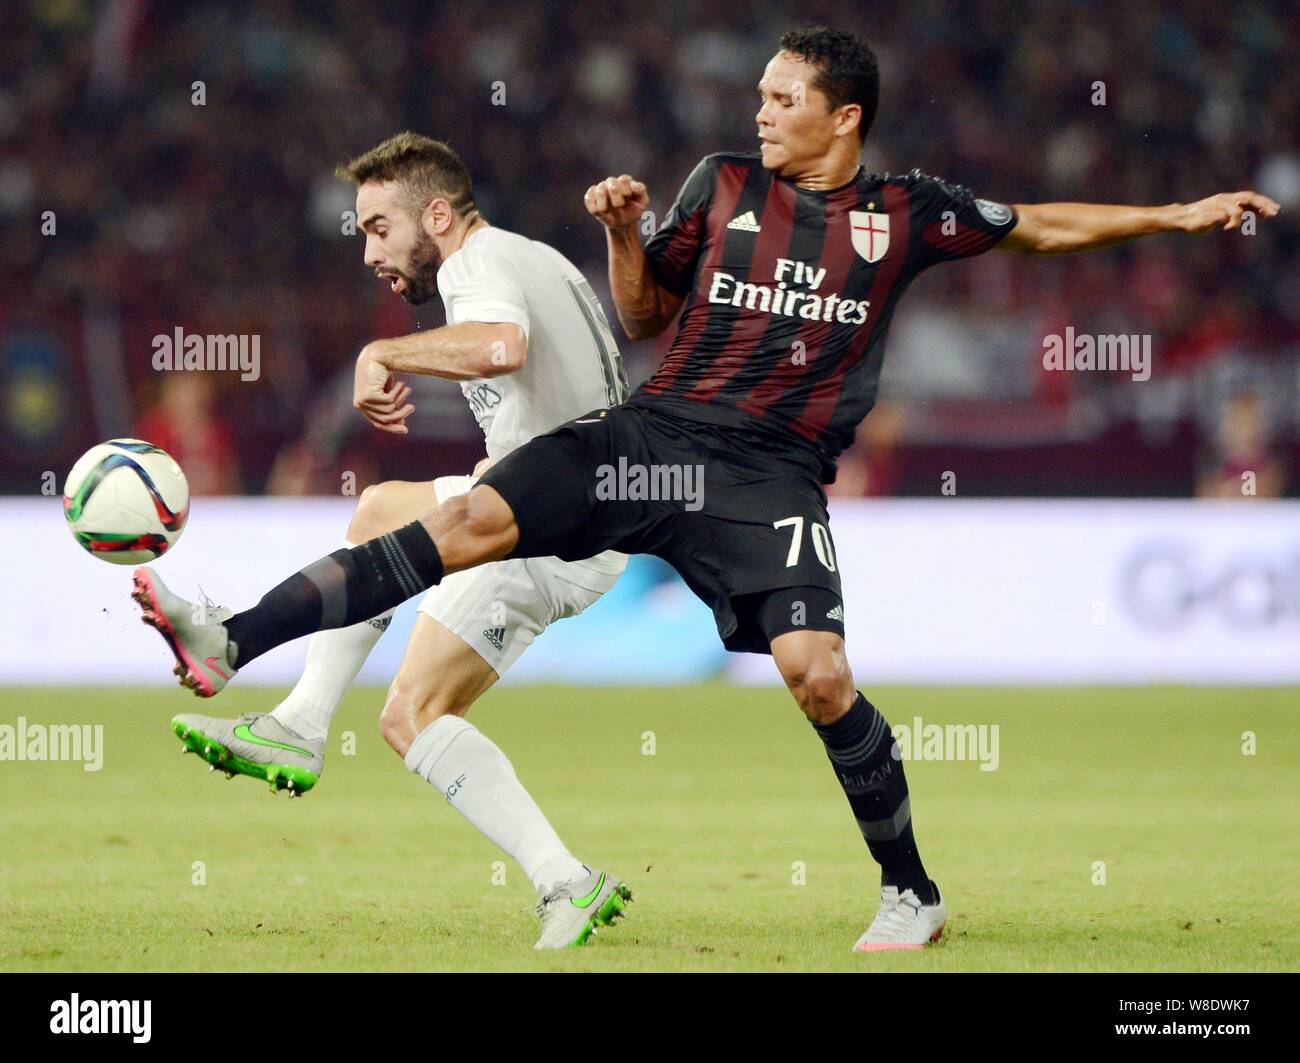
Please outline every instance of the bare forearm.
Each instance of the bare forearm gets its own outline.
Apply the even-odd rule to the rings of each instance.
[[[1115,245],[1138,237],[1182,229],[1179,218],[1187,209],[1181,204],[1158,206],[1135,206],[1061,202],[1016,206],[1022,222],[1032,232],[1033,240],[1020,248],[1042,254],[1058,254],[1092,250]]]
[[[1248,190],[1234,193],[1221,193],[1193,203],[1145,207],[1082,203],[1017,204],[1018,224],[998,246],[1006,249],[1042,254],[1057,254],[1099,249],[1143,236],[1167,232],[1204,233],[1221,228],[1226,231],[1242,228],[1249,215],[1273,218],[1281,207],[1275,201]]]
[[[661,334],[671,321],[680,303],[658,285],[639,240],[636,227],[630,226],[619,229],[607,229],[609,256],[609,276],[612,296],[620,322],[628,336],[633,339],[649,338]]]
[[[404,372],[435,376],[458,381],[500,375],[517,370],[522,362],[522,330],[513,325],[467,322],[462,324],[371,342],[363,352],[363,357],[369,357],[392,373]]]

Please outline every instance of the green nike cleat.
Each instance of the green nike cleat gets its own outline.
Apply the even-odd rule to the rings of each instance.
[[[181,739],[183,752],[195,752],[210,764],[210,770],[222,770],[230,777],[241,774],[269,782],[273,792],[288,790],[291,797],[300,796],[314,786],[322,773],[325,741],[305,739],[282,725],[271,714],[252,712],[232,720],[193,714],[178,715],[172,720],[171,729]]]
[[[541,889],[535,911],[542,923],[542,934],[534,947],[538,949],[576,947],[583,945],[599,926],[613,926],[616,919],[624,915],[625,904],[632,899],[632,890],[614,876],[590,867],[585,877],[556,885],[548,891]]]

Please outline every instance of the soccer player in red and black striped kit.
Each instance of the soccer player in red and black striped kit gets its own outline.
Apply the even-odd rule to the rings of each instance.
[[[860,162],[861,144],[875,114],[880,89],[876,61],[866,44],[850,33],[813,27],[785,34],[759,82],[758,152],[709,155],[689,176],[663,227],[642,248],[637,227],[649,203],[645,186],[628,175],[609,178],[586,191],[585,206],[607,229],[612,292],[623,327],[635,339],[658,336],[681,314],[676,338],[659,371],[622,406],[594,411],[520,447],[488,471],[476,487],[400,530],[317,562],[266,594],[258,605],[225,621],[222,646],[232,672],[274,646],[326,626],[345,626],[381,613],[449,573],[502,557],[551,556],[575,561],[608,549],[655,554],[669,561],[714,612],[720,636],[731,650],[769,653],[822,741],[881,875],[882,905],[856,949],[920,948],[941,934],[947,907],[918,855],[905,776],[886,718],[857,690],[843,650],[844,606],[822,484],[834,478],[836,459],[875,400],[888,322],[907,285],[926,267],[998,248],[1034,253],[1080,252],[1159,232],[1236,229],[1247,209],[1272,218],[1279,205],[1251,192],[1220,194],[1189,205],[1138,207],[1066,203],[1006,206],[914,170],[902,177],[866,173]]]

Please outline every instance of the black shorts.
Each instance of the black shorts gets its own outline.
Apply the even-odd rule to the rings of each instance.
[[[694,593],[712,608],[720,637],[728,650],[767,653],[772,637],[801,628],[844,633],[842,592],[818,461],[813,453],[754,432],[685,419],[647,406],[624,405],[587,414],[523,445],[489,469],[479,480],[493,487],[512,508],[521,537],[510,557],[552,556],[579,561],[608,549],[656,555],[674,566]]]

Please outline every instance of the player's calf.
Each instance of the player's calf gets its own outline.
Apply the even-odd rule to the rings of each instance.
[[[900,909],[896,903],[873,924],[877,936],[864,936],[858,944],[889,948],[923,945],[941,930],[946,913],[919,857],[912,826],[910,798],[902,760],[895,755],[895,746],[889,722],[853,685],[852,675],[845,656],[842,638],[829,632],[803,631],[781,634],[770,645],[779,670],[818,734],[873,858],[881,865],[882,898],[909,899]]]
[[[230,640],[230,668],[242,668],[274,647],[316,631],[347,627],[380,615],[441,581],[444,574],[505,557],[519,540],[512,511],[499,494],[481,484],[466,495],[452,498],[422,518],[357,546],[338,550],[304,568],[267,593],[254,608],[232,616],[222,630]]]
[[[408,770],[430,783],[450,805],[516,861],[538,891],[537,912],[544,926],[539,948],[581,945],[598,925],[611,926],[632,894],[617,878],[583,865],[570,853],[519,778],[511,762],[493,742],[462,717],[465,710],[496,677],[496,672],[471,648],[444,626],[421,614],[380,723],[386,738],[403,757]]]

